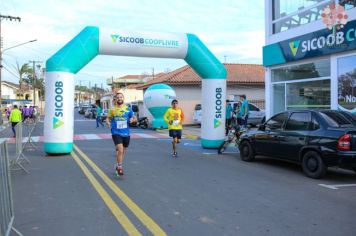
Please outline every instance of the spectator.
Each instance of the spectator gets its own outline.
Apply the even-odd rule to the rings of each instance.
[[[236,109],[234,111],[234,116],[236,120],[236,122],[240,127],[241,125],[241,118],[240,111],[241,103],[239,100],[237,103]]]
[[[225,134],[226,136],[231,125],[232,117],[232,113],[233,109],[230,103],[229,104],[229,100],[226,100],[226,117],[225,130],[226,130]]]
[[[247,126],[249,111],[248,101],[246,99],[246,95],[242,95],[240,96],[241,102],[240,112],[241,120],[241,124],[243,128],[246,128]]]
[[[96,103],[97,106],[96,111],[96,127],[99,128],[99,123],[103,128],[104,126],[104,124],[102,122],[102,110],[100,102],[100,101],[99,99]]]

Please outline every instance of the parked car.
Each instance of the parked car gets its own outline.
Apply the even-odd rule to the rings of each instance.
[[[248,124],[250,125],[257,126],[255,125],[262,124],[265,120],[265,111],[259,108],[254,104],[253,103],[249,103],[249,109]],[[234,111],[237,109],[238,103],[236,102],[230,102],[230,103],[232,106]]]
[[[256,130],[247,132],[241,136],[241,141],[239,146],[241,159],[245,161],[253,161],[256,155],[262,155],[298,163],[302,164],[302,169],[307,176],[313,178],[322,178],[326,173],[328,167],[335,166],[352,169],[356,172],[356,116],[348,112],[331,110],[297,110],[293,111],[288,111],[277,114],[271,118]]]
[[[249,103],[249,113],[248,124],[252,125],[256,126],[255,125],[263,123],[265,120],[265,111],[257,107],[255,104]],[[193,115],[193,122],[197,124],[201,124],[202,111],[201,110],[201,104],[196,104]],[[234,111],[235,111],[238,105],[238,102],[230,102],[231,106],[232,106]]]
[[[88,108],[85,112],[84,117],[91,119],[96,119],[97,114],[96,109],[97,108]]]
[[[88,108],[96,108],[96,106],[94,105],[83,105],[79,107],[78,113],[84,115],[82,114],[86,114],[85,113]]]
[[[193,122],[196,124],[201,124],[201,113],[202,115],[201,111],[202,113],[201,108],[201,104],[196,104],[195,107],[193,115]]]

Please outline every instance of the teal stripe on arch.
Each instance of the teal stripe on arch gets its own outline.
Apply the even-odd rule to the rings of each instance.
[[[72,152],[73,148],[73,142],[67,143],[53,143],[45,142],[44,145],[44,151],[49,154],[67,154]]]
[[[78,35],[69,42],[55,54],[47,60],[46,65],[46,72],[56,71],[67,72],[75,74],[91,61],[95,57],[99,54],[99,27],[89,26],[83,29]]]
[[[187,34],[188,42],[188,51],[185,60],[194,70],[202,79],[226,79],[227,72],[224,66],[209,50],[200,40],[198,37],[193,34]]]
[[[219,148],[220,146],[224,141],[224,139],[219,140],[215,140],[201,139],[201,144],[203,148],[212,149]]]

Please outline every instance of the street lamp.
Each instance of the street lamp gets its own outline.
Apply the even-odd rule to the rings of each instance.
[[[0,48],[0,125],[4,124],[3,123],[2,114],[2,82],[2,55],[5,51],[21,46],[25,44],[30,43],[37,41],[37,39],[33,39],[35,40],[32,40],[15,45],[10,47],[3,50],[1,50],[1,45]]]

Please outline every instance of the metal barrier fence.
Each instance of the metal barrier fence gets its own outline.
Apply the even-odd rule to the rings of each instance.
[[[10,167],[8,151],[6,140],[2,140],[0,144],[0,236],[9,236],[12,231],[21,236],[23,235],[13,226],[15,217],[14,215],[14,211],[12,193],[12,188],[10,171]]]
[[[35,129],[37,124],[39,121],[39,115],[32,122],[26,121],[25,123],[19,122],[15,127],[15,140],[11,139],[12,135],[11,127],[11,123],[5,124],[0,131],[0,202],[0,236],[9,236],[12,231],[18,235],[23,236],[20,232],[14,228],[14,211],[12,193],[12,187],[10,170],[22,170],[27,173],[30,172],[23,166],[23,162],[31,162],[26,157],[23,152],[25,148],[36,149],[32,139],[32,134]],[[15,150],[13,150],[13,146],[9,147],[12,151],[11,158],[10,157],[7,142],[15,143]],[[24,132],[27,137],[23,137]]]
[[[29,173],[29,172],[22,164],[22,162],[26,161],[24,162],[30,163],[30,162],[23,153],[24,146],[23,143],[23,122],[19,122],[15,127],[16,134],[15,139],[16,139],[15,144],[16,148],[15,154],[15,158],[10,161],[11,170],[19,170],[21,169],[27,173]]]

